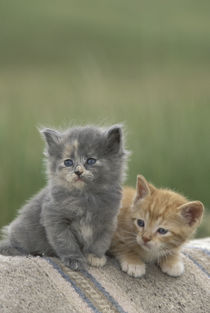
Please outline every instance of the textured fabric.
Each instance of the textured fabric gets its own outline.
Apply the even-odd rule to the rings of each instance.
[[[28,257],[10,257],[0,256],[0,313],[22,313],[31,312],[35,313],[39,312],[46,313],[87,313],[91,312],[102,313],[159,313],[163,312],[178,313],[210,313],[210,239],[191,241],[183,250],[183,258],[185,265],[185,272],[181,277],[177,278],[170,277],[162,273],[156,265],[147,265],[147,271],[145,277],[141,278],[133,278],[122,272],[119,267],[118,263],[114,260],[110,259],[105,267],[99,269],[90,267],[87,272],[75,272],[65,267],[58,259],[52,258]]]

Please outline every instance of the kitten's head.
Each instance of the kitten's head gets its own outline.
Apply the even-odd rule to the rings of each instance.
[[[116,125],[107,129],[89,126],[83,127],[77,127],[71,128],[63,132],[46,128],[41,131],[46,142],[46,150],[45,155],[47,156],[48,170],[49,178],[54,182],[71,189],[73,188],[82,189],[89,186],[99,187],[103,187],[109,184],[117,184],[121,183],[125,171],[124,168],[127,153],[124,147],[122,127],[118,125]]]
[[[170,190],[164,189],[159,189],[148,183],[143,176],[139,175],[137,178],[137,192],[131,208],[131,213],[136,233],[136,239],[138,244],[146,251],[152,251],[158,256],[163,256],[182,245],[192,234],[200,223],[203,213],[204,208],[202,203],[198,201],[188,202],[188,200],[183,196]]]

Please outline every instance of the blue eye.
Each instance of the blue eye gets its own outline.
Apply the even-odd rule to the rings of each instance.
[[[90,159],[87,159],[87,163],[88,165],[92,165],[96,163],[96,159],[92,158],[88,158]]]
[[[162,228],[160,228],[156,231],[162,235],[166,234],[168,231],[169,230]]]
[[[66,159],[65,161],[64,159],[64,164],[66,167],[70,167],[73,166],[73,161],[70,159]]]
[[[144,221],[142,219],[138,219],[137,222],[138,226],[143,227],[144,227]]]

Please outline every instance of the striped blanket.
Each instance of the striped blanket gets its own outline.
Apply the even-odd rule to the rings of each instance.
[[[133,278],[122,272],[119,267],[118,263],[114,260],[110,259],[104,268],[99,269],[91,267],[85,272],[75,272],[65,267],[57,258],[23,257],[10,257],[0,256],[0,313],[24,313],[28,312],[39,313],[93,313],[158,313],[162,312],[179,313],[210,313],[210,238],[205,239],[191,241],[183,250],[183,257],[185,265],[185,272],[181,277],[177,278],[170,277],[162,273],[156,265],[148,265],[147,272],[143,278]]]

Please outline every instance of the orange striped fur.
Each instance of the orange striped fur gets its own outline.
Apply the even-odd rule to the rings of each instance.
[[[136,190],[129,187],[124,187],[122,205],[118,218],[118,226],[113,238],[110,252],[119,260],[122,270],[135,277],[140,277],[146,273],[145,263],[150,262],[157,262],[163,272],[171,276],[178,276],[182,274],[184,270],[184,266],[181,259],[180,250],[182,246],[192,235],[200,223],[202,218],[204,208],[202,203],[198,201],[189,202],[185,197],[168,189],[159,189],[148,183],[144,177],[139,175],[137,179],[137,186]],[[142,220],[144,225],[142,226]]]

